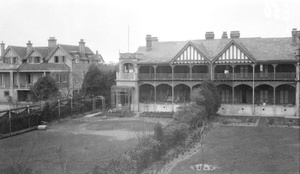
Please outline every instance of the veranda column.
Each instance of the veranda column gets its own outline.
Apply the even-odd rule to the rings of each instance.
[[[299,82],[300,84],[299,79],[300,81],[299,72],[299,62],[297,62],[296,73],[297,78],[296,87],[296,117],[299,117],[299,99],[300,91],[299,86],[300,88]]]
[[[252,84],[252,102],[253,114],[251,115],[255,115],[255,64],[253,64],[252,67],[253,67],[253,71]]]
[[[10,91],[9,96],[13,97],[14,96],[13,93],[13,71],[10,71]],[[13,101],[13,98],[12,99]]]
[[[189,79],[192,80],[193,79],[192,75],[192,71],[193,65],[190,64],[189,66],[190,70],[189,75],[190,76]]]
[[[211,63],[209,64],[210,66],[210,76],[211,80],[214,80],[214,70],[215,66]]]
[[[274,80],[276,80],[276,70],[277,64],[272,64],[273,68],[274,76]]]
[[[157,65],[153,66],[154,70],[154,80],[156,80],[156,72],[157,66],[155,66]]]
[[[276,87],[273,87],[273,105],[275,108],[276,102]]]
[[[175,66],[171,65],[172,71],[172,112],[174,112],[174,67]]]
[[[234,73],[235,65],[231,65],[232,67],[232,76],[233,84],[233,88],[232,92],[233,90],[232,99],[232,103],[234,106],[235,102],[235,96],[234,83]]]

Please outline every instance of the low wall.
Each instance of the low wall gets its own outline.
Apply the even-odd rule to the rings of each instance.
[[[277,117],[296,117],[296,110],[295,106],[271,105],[262,106],[252,105],[246,105],[238,104],[234,105],[228,104],[222,104],[218,112],[218,114],[222,115],[226,115],[247,116],[256,116]],[[177,108],[182,105],[178,104],[174,104],[174,108],[173,108],[171,103],[156,103],[158,104],[150,103],[139,103],[138,108],[140,113],[141,112],[176,112]]]
[[[174,104],[174,111],[172,105],[171,103],[160,103],[156,104],[152,103],[140,103],[139,106],[139,112],[175,112],[180,105],[181,104]]]
[[[281,117],[296,117],[296,109],[294,106],[272,105],[260,106],[254,105],[238,105],[240,104],[234,105],[226,104],[222,104],[218,112],[221,115],[230,115],[249,116],[262,116]]]

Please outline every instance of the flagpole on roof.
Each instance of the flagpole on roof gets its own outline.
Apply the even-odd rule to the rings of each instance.
[[[128,54],[129,52],[129,24],[128,26]]]

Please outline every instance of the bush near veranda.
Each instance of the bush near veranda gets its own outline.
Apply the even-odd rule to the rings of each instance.
[[[43,77],[40,77],[36,83],[30,88],[30,100],[35,102],[38,101],[44,101],[50,99],[59,95],[59,90],[57,85],[55,81],[51,76],[47,75]]]
[[[207,119],[208,121],[210,117],[214,116],[217,112],[221,105],[221,101],[220,94],[214,83],[211,81],[204,81],[199,88],[196,89],[192,91],[191,96],[191,100],[199,106],[204,106],[205,110],[207,114]]]

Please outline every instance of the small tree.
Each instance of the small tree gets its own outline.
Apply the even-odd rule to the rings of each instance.
[[[57,84],[56,84],[54,79],[51,76],[47,75],[43,77],[40,77],[36,83],[30,88],[30,99],[33,101],[44,101],[52,98],[58,95],[59,91]]]
[[[110,100],[105,102],[107,103],[109,105],[111,96],[110,93],[111,86],[115,84],[116,73],[116,69],[114,65],[104,65],[100,66],[92,65],[89,68],[89,69],[84,78],[82,86],[83,95],[95,95],[93,96],[99,95],[104,96],[104,98]]]
[[[221,105],[221,101],[219,92],[216,87],[212,81],[204,81],[201,86],[201,87],[194,90],[193,91],[191,94],[191,98],[192,102],[193,102],[200,106],[204,106],[207,114],[207,119],[212,116],[216,114]]]

